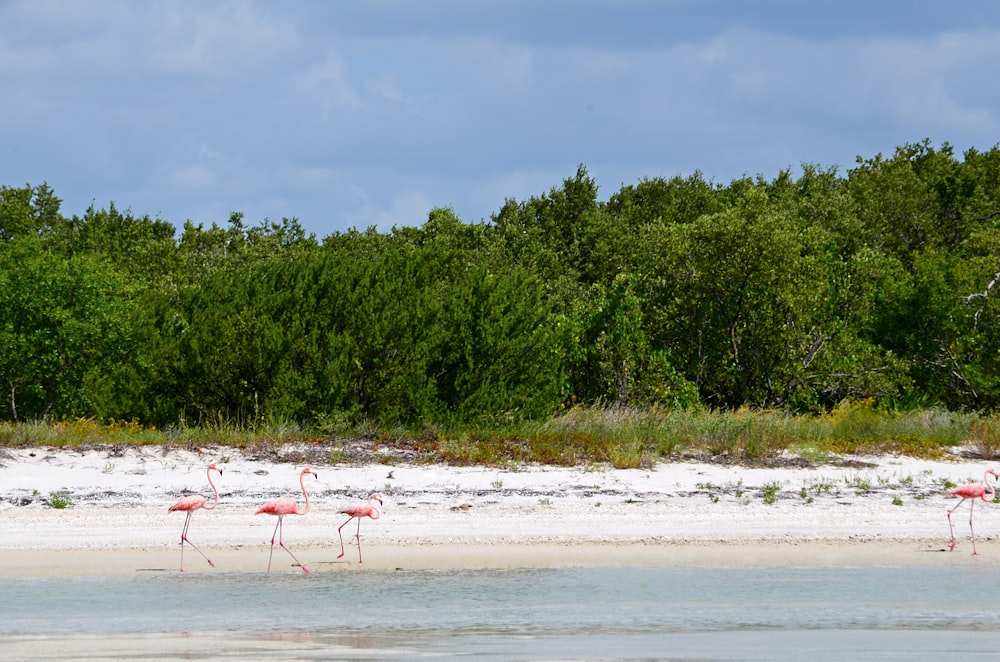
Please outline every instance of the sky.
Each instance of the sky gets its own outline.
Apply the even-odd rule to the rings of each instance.
[[[242,212],[247,225],[293,217],[317,239],[353,228],[421,226],[435,207],[450,207],[465,222],[489,221],[508,199],[525,200],[559,186],[582,165],[597,182],[601,200],[646,178],[688,176],[696,172],[722,185],[746,175],[772,179],[787,168],[797,175],[803,163],[849,171],[859,157],[890,156],[897,146],[924,141],[986,151],[1000,143],[1000,4],[997,0],[758,0],[298,0],[289,3],[264,0],[0,0],[0,186],[51,185],[67,217],[110,206],[174,223],[226,224],[231,212]]]

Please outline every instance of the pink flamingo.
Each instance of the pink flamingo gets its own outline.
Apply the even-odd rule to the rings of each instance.
[[[951,514],[967,500],[971,500],[969,521],[973,547],[973,555],[977,555],[973,525],[973,510],[975,499],[980,498],[985,502],[992,502],[996,496],[995,488],[988,480],[989,476],[993,476],[995,480],[1000,479],[1000,475],[995,468],[990,468],[984,473],[984,482],[974,482],[963,485],[950,490],[949,494],[962,497],[958,504],[949,510],[947,514],[951,535],[950,552],[955,549],[956,543],[951,518]]]
[[[360,526],[361,518],[366,516],[374,520],[381,516],[381,511],[375,504],[376,500],[380,506],[383,503],[381,495],[377,493],[372,493],[366,502],[359,502],[345,507],[338,511],[339,514],[348,514],[349,518],[338,528],[342,549],[338,558],[342,558],[345,554],[344,545],[341,530],[345,526],[353,519],[357,518],[357,527],[356,536],[359,552],[359,563],[362,563],[361,547],[360,542]]]
[[[187,537],[188,531],[192,515],[195,510],[201,509],[212,510],[219,504],[219,493],[211,477],[211,471],[218,471],[221,477],[222,471],[213,463],[208,465],[206,472],[208,481],[214,492],[214,501],[211,505],[207,505],[207,499],[201,495],[192,495],[185,497],[169,508],[167,512],[183,511],[187,513],[181,536],[181,557],[180,572],[184,572],[184,547],[185,543],[189,544],[204,557],[210,566],[215,567],[214,563],[196,546]]]
[[[300,485],[305,498],[305,509],[299,510],[297,502],[291,498],[283,498],[272,501],[259,508],[255,514],[268,514],[277,516],[278,520],[271,541],[271,548],[267,573],[269,576],[273,554],[273,548],[276,534],[278,538],[279,546],[288,552],[305,573],[309,574],[310,570],[299,561],[291,551],[284,544],[282,538],[282,525],[283,517],[290,514],[299,515],[304,515],[308,513],[310,508],[310,500],[304,484],[305,475],[310,474],[318,478],[318,474],[309,468],[304,468],[300,474]]]

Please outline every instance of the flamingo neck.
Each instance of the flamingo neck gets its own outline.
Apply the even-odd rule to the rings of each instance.
[[[987,502],[991,502],[994,500],[996,493],[994,484],[990,483],[989,478],[993,475],[987,472],[984,476],[984,483],[989,493],[983,495],[982,500]]]
[[[213,490],[214,494],[214,502],[210,505],[203,506],[204,509],[214,509],[218,505],[219,501],[219,494],[218,490],[216,486],[212,480],[211,473],[211,468],[207,472],[207,478],[209,483]]]
[[[372,513],[368,516],[373,520],[378,519],[381,515],[381,511],[377,501],[372,498],[369,502],[372,507]]]
[[[306,474],[302,473],[300,476],[300,485],[302,489],[304,495],[305,501],[305,507],[301,512],[297,512],[297,514],[304,515],[308,513],[310,509],[310,501],[308,493],[306,489],[304,478]]]

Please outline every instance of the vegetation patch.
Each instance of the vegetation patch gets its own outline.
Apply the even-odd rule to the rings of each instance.
[[[864,426],[855,427],[858,406],[845,404],[843,408],[826,415],[795,415],[773,410],[712,411],[696,408],[681,410],[645,409],[624,410],[579,406],[544,422],[525,422],[497,427],[454,425],[408,430],[399,426],[383,430],[366,426],[336,435],[300,427],[258,425],[251,429],[225,426],[155,429],[132,423],[99,424],[92,419],[27,423],[0,423],[0,447],[102,448],[107,452],[106,473],[117,469],[113,459],[131,445],[158,445],[165,450],[213,445],[236,447],[252,458],[299,464],[364,464],[376,462],[440,462],[457,465],[479,465],[509,468],[527,464],[648,468],[659,462],[691,460],[750,466],[805,467],[828,464],[860,470],[874,466],[863,457],[888,453],[923,458],[940,458],[959,453],[990,459],[996,458],[994,444],[1000,437],[1000,418],[938,411],[899,413],[876,410],[863,403]]]

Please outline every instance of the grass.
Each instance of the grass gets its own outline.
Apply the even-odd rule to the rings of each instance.
[[[764,484],[762,490],[762,500],[765,505],[773,505],[777,500],[777,496],[781,486],[779,482],[773,481]]]
[[[978,418],[971,422],[968,433],[972,446],[977,454],[985,459],[996,460],[1000,459],[1000,418],[996,415],[991,415],[983,418]]]
[[[505,467],[534,463],[567,466],[605,465],[620,468],[646,469],[661,461],[692,459],[730,464],[775,465],[791,462],[820,464],[848,454],[897,454],[931,459],[944,456],[958,447],[984,459],[1000,459],[1000,417],[931,409],[908,412],[888,411],[867,400],[845,403],[825,415],[794,415],[775,410],[638,410],[576,406],[550,419],[495,428],[471,425],[429,426],[418,429],[382,428],[368,421],[353,426],[343,423],[334,426],[328,421],[316,429],[282,422],[245,428],[219,424],[158,429],[132,420],[100,422],[92,418],[24,423],[0,423],[0,447],[67,447],[152,445],[190,447],[210,444],[234,447],[261,457],[294,462],[336,463],[371,460],[386,462],[400,457],[415,461]],[[369,456],[358,456],[358,445],[368,449]]]
[[[39,446],[59,448],[64,447],[76,448],[97,445],[127,446],[132,445],[168,445],[189,446],[209,443],[241,448],[256,448],[277,445],[290,441],[305,440],[314,436],[300,427],[280,424],[261,429],[247,429],[234,426],[172,427],[158,430],[155,426],[145,426],[137,421],[111,420],[103,424],[91,417],[56,421],[41,421],[20,423],[0,422],[0,446]]]
[[[71,508],[73,505],[71,497],[68,492],[62,491],[64,492],[51,492],[46,500],[46,504],[53,509],[62,509]]]

